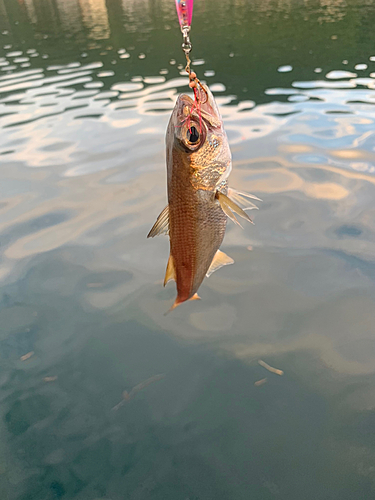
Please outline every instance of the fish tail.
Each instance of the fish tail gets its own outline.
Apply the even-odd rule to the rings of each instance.
[[[201,298],[196,292],[193,296],[188,299],[181,300],[177,295],[177,297],[175,300],[175,301],[171,307],[164,315],[166,315],[168,314],[177,307],[181,304],[186,301],[199,300],[201,300]]]

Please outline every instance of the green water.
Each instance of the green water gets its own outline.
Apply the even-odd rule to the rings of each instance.
[[[236,261],[204,281],[199,291],[203,301],[185,304],[164,317],[176,294],[173,284],[161,287],[168,255],[168,238],[145,239],[167,198],[163,135],[177,95],[186,89],[180,35],[173,0],[0,0],[0,500],[69,500],[369,500],[375,498],[375,128],[375,3],[368,0],[255,0],[196,0],[192,32],[194,71],[211,86],[222,113],[234,158],[230,184],[263,198],[259,212],[252,212],[256,226],[246,225],[243,230],[229,222],[223,248]],[[285,372],[281,377],[258,364],[259,359]]]

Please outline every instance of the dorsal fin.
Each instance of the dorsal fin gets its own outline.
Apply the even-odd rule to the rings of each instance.
[[[164,286],[171,280],[177,281],[176,280],[176,275],[174,261],[172,256],[170,253],[167,265],[167,267],[164,282]]]
[[[157,219],[155,223],[150,231],[147,236],[147,238],[153,237],[162,234],[169,234],[169,205],[167,205],[160,214]]]
[[[233,264],[234,260],[223,252],[219,250],[218,249],[206,274],[207,278],[208,277],[214,272],[220,268],[226,265]]]

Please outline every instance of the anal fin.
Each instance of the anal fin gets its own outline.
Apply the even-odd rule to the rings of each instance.
[[[207,278],[208,277],[214,272],[222,267],[226,265],[233,264],[234,260],[223,252],[219,250],[218,249],[206,274]]]
[[[170,253],[169,257],[164,281],[164,285],[165,287],[167,283],[172,280],[176,281],[176,275],[174,261],[172,256]]]

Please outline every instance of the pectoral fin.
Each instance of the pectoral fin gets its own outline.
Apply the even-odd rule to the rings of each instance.
[[[162,234],[169,234],[169,206],[167,205],[160,214],[157,219],[155,223],[150,231],[147,236],[147,238],[153,237]]]
[[[216,191],[216,197],[220,204],[222,209],[229,218],[234,222],[242,227],[236,218],[234,214],[235,213],[239,215],[250,222],[253,223],[253,222],[244,210],[238,206],[235,202],[219,191]]]
[[[176,274],[174,262],[172,255],[170,253],[169,257],[164,281],[164,285],[165,287],[167,283],[172,280],[176,281]]]
[[[208,277],[214,272],[220,268],[226,265],[233,264],[234,260],[223,252],[219,250],[218,249],[209,268],[206,274],[207,278]]]
[[[238,191],[232,188],[228,188],[228,197],[233,201],[239,205],[245,210],[249,209],[258,209],[258,208],[253,202],[249,201],[249,199],[253,199],[257,201],[262,201],[262,200],[255,196],[244,192]]]
[[[242,227],[240,223],[238,221],[229,207],[224,200],[219,198],[218,194],[217,192],[216,197],[218,200],[222,209],[227,216],[235,223],[241,227]]]

